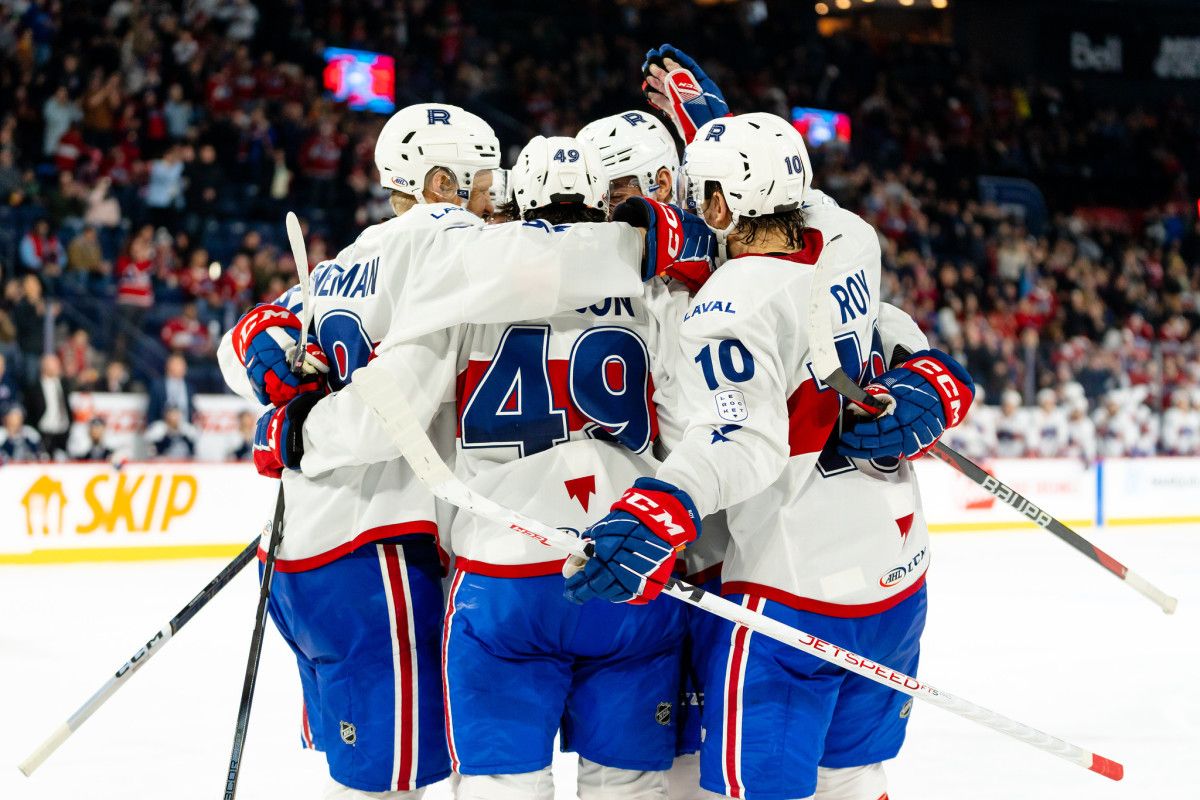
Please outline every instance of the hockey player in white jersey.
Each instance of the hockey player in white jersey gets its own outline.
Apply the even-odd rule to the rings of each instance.
[[[1133,455],[1137,446],[1140,435],[1140,428],[1130,405],[1129,390],[1113,390],[1105,395],[1102,405],[1093,413],[1099,454],[1103,457],[1124,457]]]
[[[682,169],[688,197],[727,244],[730,257],[699,293],[681,327],[680,395],[687,405],[687,432],[653,479],[637,480],[603,521],[585,533],[595,539],[596,556],[566,586],[576,599],[603,597],[615,601],[654,597],[660,591],[675,550],[699,536],[698,516],[727,507],[732,541],[723,567],[724,593],[744,605],[904,670],[915,669],[923,620],[928,538],[911,464],[966,413],[973,391],[969,375],[947,355],[931,350],[915,326],[902,314],[896,319],[909,330],[889,332],[889,339],[914,355],[887,370],[879,327],[886,324],[878,300],[880,258],[877,234],[852,213],[822,207],[820,231],[804,227],[798,199],[807,181],[802,155],[780,122],[769,124],[757,114],[707,122],[687,149]],[[897,754],[907,718],[906,698],[721,621],[713,621],[718,630],[708,672],[701,783],[718,795],[786,800],[805,797],[869,800],[887,796],[880,762]],[[849,374],[897,400],[894,413],[879,420],[845,423],[842,400],[811,374],[804,321],[813,266],[819,260],[834,274],[829,301],[839,353]]]
[[[1069,429],[1066,412],[1060,407],[1058,393],[1053,388],[1044,388],[1037,393],[1037,406],[1028,413],[1030,454],[1036,457],[1058,457],[1064,455],[1069,443]]]
[[[1028,411],[1023,408],[1021,395],[1015,390],[1007,389],[1002,392],[999,411],[994,415],[994,426],[996,437],[996,445],[995,456],[1003,458],[1018,458],[1027,456],[1031,449],[1031,431]]]
[[[672,202],[679,161],[675,143],[665,125],[648,112],[631,110],[592,121],[579,131],[576,137],[596,146],[608,178],[608,200],[610,211],[630,197],[645,196],[666,203]]]
[[[455,514],[447,539],[456,564],[443,635],[447,736],[461,800],[553,798],[550,770],[553,739],[561,724],[564,745],[580,753],[579,794],[585,800],[656,800],[665,796],[664,772],[675,752],[674,714],[682,608],[617,608],[600,602],[581,609],[562,598],[562,562],[539,545],[471,515]],[[655,468],[650,452],[659,425],[655,402],[671,391],[670,374],[653,354],[676,352],[660,319],[679,317],[685,304],[661,282],[651,281],[640,298],[611,298],[571,311],[515,324],[474,324],[432,334],[403,346],[406,372],[396,374],[396,390],[408,393],[420,424],[431,422],[448,402],[453,414],[457,471],[479,491],[509,505],[579,530],[598,519],[624,485]],[[570,138],[537,138],[523,150],[510,174],[516,206],[527,223],[559,225],[604,218],[605,175],[594,147]],[[388,438],[373,415],[360,413],[359,383],[318,403],[306,419],[301,467],[306,474],[319,475],[332,466],[395,456],[376,447]],[[586,273],[591,261],[582,260],[575,269]],[[651,205],[651,200],[632,199],[629,204]]]
[[[578,138],[589,141],[597,147],[607,174],[610,212],[630,197],[646,196],[661,202],[673,202],[679,163],[676,143],[664,123],[649,112],[630,110],[591,122],[579,131]],[[686,800],[695,790],[697,784],[703,690],[701,680],[705,655],[710,648],[706,645],[707,623],[699,619],[705,613],[691,607],[681,610],[687,621],[687,637],[682,647],[680,698],[675,719],[677,731],[677,761],[668,775],[671,800]],[[706,535],[703,542],[685,552],[685,576],[688,581],[711,591],[720,591],[720,567],[727,541],[723,511],[704,521]],[[683,434],[670,416],[663,416],[656,452],[661,459]],[[697,291],[711,274],[701,269],[690,275],[675,275],[690,291]]]
[[[481,172],[498,166],[498,142],[481,119],[451,105],[423,104],[398,111],[380,133],[375,154],[382,184],[390,189],[397,218],[365,230],[355,243],[313,271],[314,329],[307,379],[295,379],[289,371],[288,347],[296,340],[298,291],[248,313],[222,345],[222,366],[229,384],[245,395],[281,406],[259,420],[254,459],[261,473],[278,476],[283,472],[285,447],[321,394],[318,372],[325,367],[329,389],[344,388],[359,369],[387,369],[408,339],[466,321],[521,318],[642,292],[642,272],[670,256],[671,250],[654,239],[655,219],[642,231],[626,225],[491,226],[463,209]],[[304,741],[326,751],[337,792],[391,792],[398,797],[417,796],[421,787],[443,777],[450,771],[443,732],[439,642],[442,605],[435,505],[404,463],[390,458],[312,479],[287,471],[285,530],[271,603],[272,616],[296,653],[305,690]],[[586,256],[592,269],[578,274],[577,263]]]
[[[1067,426],[1068,442],[1064,455],[1077,458],[1089,463],[1095,460],[1097,456],[1096,428],[1094,423],[1088,415],[1088,404],[1085,397],[1078,397],[1070,400],[1067,415]]]
[[[1191,394],[1188,388],[1180,387],[1175,389],[1171,399],[1171,406],[1163,415],[1161,442],[1162,452],[1167,455],[1182,456],[1195,455],[1200,447],[1200,411],[1193,407]]]

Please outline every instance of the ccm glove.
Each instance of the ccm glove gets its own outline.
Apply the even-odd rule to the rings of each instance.
[[[597,597],[614,602],[647,603],[660,593],[673,569],[678,551],[700,535],[700,520],[696,507],[687,493],[668,483],[650,478],[639,478],[611,508],[610,513],[583,533],[583,537],[593,539],[594,554],[582,569],[568,562],[570,569],[576,569],[565,582],[566,597],[578,604]]]
[[[266,411],[257,422],[253,445],[253,461],[259,474],[273,478],[281,478],[283,468],[298,470],[304,453],[303,438],[303,425],[313,406],[322,398],[321,394],[310,392],[301,395],[281,407]]]
[[[643,91],[650,104],[664,113],[672,122],[685,145],[692,141],[698,129],[712,119],[729,116],[730,109],[722,93],[715,83],[690,56],[667,43],[647,52],[646,59],[642,66],[643,78]]]
[[[975,384],[966,369],[953,358],[939,350],[931,349],[914,354],[900,366],[886,372],[866,388],[867,392],[878,397],[886,395],[893,401],[891,410],[884,415],[860,422],[842,434],[838,451],[845,456],[857,458],[903,457],[911,460],[920,457],[932,447],[946,430],[960,424],[973,400]]]
[[[660,202],[646,197],[631,197],[615,209],[613,219],[646,230],[645,259],[642,270],[643,282],[658,276],[677,278],[695,292],[715,268],[717,238],[702,218],[684,211],[677,206]]]
[[[307,342],[300,376],[294,375],[291,369],[301,326],[299,318],[286,308],[271,304],[262,304],[243,315],[232,331],[232,343],[236,354],[244,367],[257,397],[261,403],[282,406],[299,395],[323,389],[329,368],[327,358],[315,342]]]

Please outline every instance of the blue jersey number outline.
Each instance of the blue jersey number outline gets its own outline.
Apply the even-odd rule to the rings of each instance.
[[[463,448],[514,446],[522,457],[540,452],[570,439],[567,409],[555,407],[548,369],[549,325],[512,325],[504,332],[485,373],[461,406],[460,439]],[[588,421],[587,436],[615,442],[641,453],[651,442],[652,419],[647,394],[650,370],[648,351],[642,339],[633,331],[623,327],[603,326],[587,330],[574,341],[568,364],[568,388],[572,404]],[[619,365],[622,377],[619,388],[608,381],[609,364]]]
[[[361,319],[357,314],[345,309],[333,309],[322,315],[316,325],[316,337],[318,343],[330,362],[330,370],[327,378],[330,388],[336,392],[350,383],[354,371],[368,363],[375,347],[366,332]]]

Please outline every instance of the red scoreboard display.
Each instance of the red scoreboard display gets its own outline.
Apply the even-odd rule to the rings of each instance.
[[[395,78],[394,59],[390,56],[374,52],[331,47],[325,49],[324,86],[329,96],[336,101],[345,102],[352,110],[391,114],[395,107]]]

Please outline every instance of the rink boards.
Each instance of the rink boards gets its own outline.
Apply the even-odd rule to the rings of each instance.
[[[136,560],[234,555],[261,530],[274,502],[276,482],[258,476],[250,464],[131,462],[116,466],[107,463],[9,465],[0,469],[0,504],[5,522],[0,532],[0,564]],[[985,465],[1003,481],[1072,527],[1200,523],[1200,458],[1153,458],[1149,459],[1110,459],[1093,465],[1070,459],[997,459]],[[941,463],[927,458],[918,464],[922,496],[931,532],[959,533],[1036,527],[1013,510]]]

